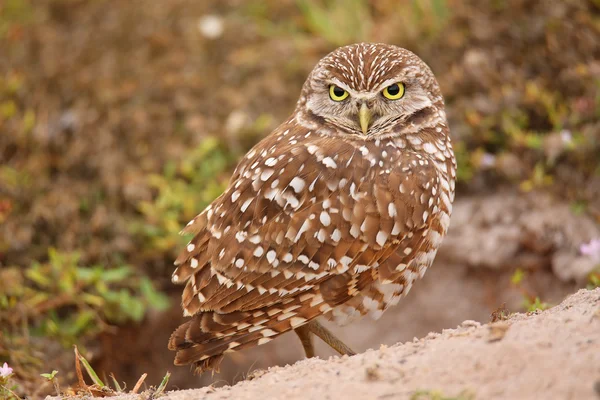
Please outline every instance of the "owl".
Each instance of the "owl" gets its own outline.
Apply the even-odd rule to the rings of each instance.
[[[175,365],[192,364],[196,373],[218,368],[224,354],[266,343],[291,330],[297,332],[308,358],[314,355],[312,335],[316,335],[341,354],[355,353],[316,320],[320,315],[343,324],[366,314],[376,318],[406,295],[431,264],[449,225],[455,186],[456,167],[441,91],[431,69],[412,52],[392,45],[359,43],[337,49],[320,60],[304,84],[294,112],[289,118],[248,152],[237,166],[226,190],[181,231],[194,236],[177,260],[172,282],[183,285],[182,304],[184,315],[191,317],[172,334],[168,347],[176,352]]]

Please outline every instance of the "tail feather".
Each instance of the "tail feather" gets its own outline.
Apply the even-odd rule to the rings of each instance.
[[[330,308],[315,291],[309,291],[299,296],[291,298],[263,309],[255,311],[224,313],[219,313],[212,311],[199,313],[174,331],[169,341],[169,349],[177,351],[175,365],[193,364],[198,374],[210,369],[218,370],[219,365],[225,353],[263,344],[286,332],[309,322]]]

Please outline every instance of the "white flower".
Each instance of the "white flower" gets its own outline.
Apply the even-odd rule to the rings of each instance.
[[[495,155],[488,153],[484,153],[481,158],[481,167],[486,168],[490,168],[494,166],[496,161],[496,159]]]
[[[5,362],[1,368],[0,366],[0,377],[5,378],[9,376],[13,373],[13,369],[9,367],[7,363]]]
[[[597,263],[600,263],[600,239],[592,239],[589,243],[585,243],[580,245],[580,250],[581,254],[587,256]]]
[[[571,131],[567,130],[562,130],[560,133],[561,138],[564,144],[570,145],[573,141],[573,139]]]
[[[198,29],[202,35],[209,39],[215,39],[219,37],[223,34],[224,28],[224,24],[222,18],[216,15],[205,15],[198,20]]]

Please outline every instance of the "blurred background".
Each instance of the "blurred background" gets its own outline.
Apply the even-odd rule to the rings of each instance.
[[[187,367],[173,367],[173,354],[165,348],[169,335],[183,320],[179,304],[181,288],[170,284],[173,261],[187,239],[177,232],[223,190],[239,157],[292,113],[303,82],[319,58],[338,46],[359,41],[387,42],[411,49],[431,66],[443,90],[458,163],[458,191],[450,232],[432,268],[399,305],[388,311],[377,324],[369,320],[333,330],[357,351],[407,340],[459,324],[463,320],[489,321],[491,313],[503,307],[509,312],[538,310],[551,306],[579,288],[600,286],[600,6],[599,0],[536,1],[532,0],[286,0],[282,1],[192,0],[0,0],[0,360],[14,368],[15,393],[42,396],[54,390],[39,374],[57,370],[62,387],[74,383],[74,343],[102,377],[112,373],[131,388],[142,373],[148,373],[147,384],[157,385],[167,370],[172,372],[170,389],[238,382],[255,369],[295,362],[304,355],[293,333],[257,349],[227,356],[220,374],[193,377]],[[324,347],[317,348],[322,358],[333,354]]]

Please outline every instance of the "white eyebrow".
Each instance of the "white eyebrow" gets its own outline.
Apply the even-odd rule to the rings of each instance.
[[[376,91],[380,91],[384,89],[384,88],[396,83],[401,82],[401,79],[398,77],[394,77],[396,78],[389,79],[385,81],[381,84],[378,86]]]
[[[340,81],[336,78],[332,78],[328,80],[330,81],[329,82],[345,90],[349,93],[356,93],[351,89],[345,84]]]

